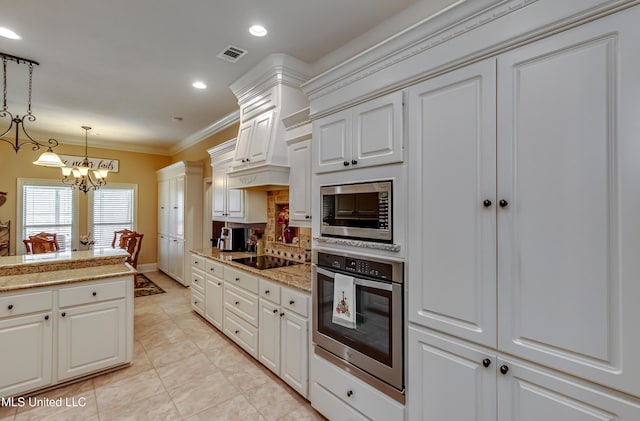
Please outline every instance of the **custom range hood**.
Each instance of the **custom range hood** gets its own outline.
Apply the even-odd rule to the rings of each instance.
[[[233,83],[230,88],[237,98],[240,108],[240,124],[235,154],[227,176],[228,187],[234,189],[252,189],[269,190],[278,189],[289,185],[289,168],[287,144],[285,140],[285,127],[281,119],[308,106],[308,100],[305,94],[301,91],[300,86],[310,78],[311,72],[308,64],[285,54],[271,54],[253,69]]]

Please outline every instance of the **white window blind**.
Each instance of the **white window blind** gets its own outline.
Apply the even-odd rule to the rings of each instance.
[[[107,186],[92,192],[92,197],[90,200],[90,229],[95,248],[110,247],[114,236],[114,231],[125,229],[135,230],[136,188],[132,186],[118,187],[111,187]]]
[[[22,237],[20,241],[41,232],[56,233],[58,243],[62,251],[71,250],[73,235],[74,196],[72,187],[66,186],[55,186],[23,184],[22,189],[22,227],[21,231]]]

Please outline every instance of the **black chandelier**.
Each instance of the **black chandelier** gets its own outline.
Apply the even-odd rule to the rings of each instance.
[[[96,190],[106,184],[106,178],[109,170],[104,169],[92,170],[87,151],[88,147],[87,138],[88,132],[92,128],[88,126],[81,126],[85,131],[85,155],[82,164],[77,167],[72,167],[62,166],[61,170],[64,177],[62,181],[66,184],[77,186],[79,190],[86,194],[92,189]],[[93,172],[93,178],[91,175]]]
[[[58,156],[51,150],[58,145],[58,141],[52,138],[47,141],[48,145],[40,142],[32,138],[26,130],[25,125],[25,121],[32,122],[36,120],[31,109],[32,83],[33,67],[39,65],[38,62],[4,53],[0,53],[2,59],[3,69],[3,105],[0,111],[0,118],[8,118],[10,122],[9,127],[0,134],[0,139],[13,147],[16,153],[25,145],[32,145],[32,150],[37,151],[42,147],[48,148],[34,164],[39,165],[53,167],[61,167],[64,165]],[[7,65],[8,61],[27,65],[29,74],[28,103],[27,113],[22,116],[9,112],[7,105]],[[10,140],[3,138],[13,129],[15,132],[15,140]],[[20,142],[20,128],[28,140]]]

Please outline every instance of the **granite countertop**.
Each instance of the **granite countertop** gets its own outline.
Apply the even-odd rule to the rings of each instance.
[[[49,253],[31,255],[7,256],[0,257],[0,292],[4,292],[60,284],[95,280],[118,276],[132,275],[138,272],[125,262],[128,254],[125,250],[106,248],[86,251]]]
[[[296,288],[307,292],[311,292],[311,263],[306,263],[278,268],[265,269],[261,270],[232,261],[232,259],[236,258],[255,256],[255,253],[237,252],[223,252],[216,248],[193,249],[191,252],[203,257],[215,260],[235,268],[252,273],[262,278],[280,283],[290,287]]]

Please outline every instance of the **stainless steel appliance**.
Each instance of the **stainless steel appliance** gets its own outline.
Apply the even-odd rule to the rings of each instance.
[[[218,247],[222,251],[245,251],[245,243],[244,228],[240,228],[222,227],[220,237],[218,241]]]
[[[348,238],[362,239],[380,242],[393,242],[392,219],[392,181],[379,181],[371,182],[321,187],[321,235]]]
[[[315,250],[314,254],[313,275],[313,332],[314,352],[347,370],[397,400],[404,403],[403,296],[403,263],[380,258],[361,257],[341,252],[327,252]],[[353,279],[355,287],[355,326],[349,327],[334,322],[334,310],[337,310],[334,298],[334,284],[337,274],[346,275]]]

